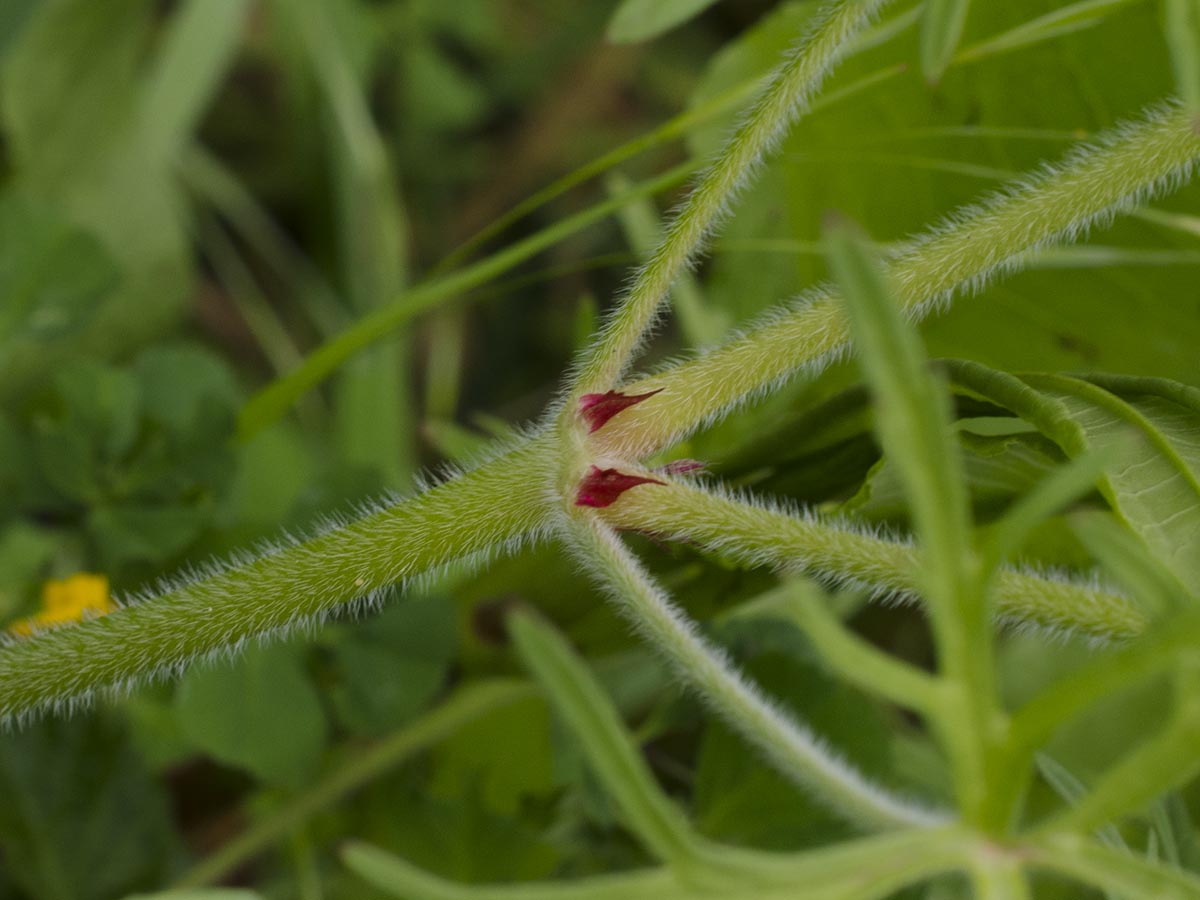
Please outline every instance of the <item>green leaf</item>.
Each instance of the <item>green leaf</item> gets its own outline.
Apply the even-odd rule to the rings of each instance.
[[[562,855],[539,824],[530,821],[530,814],[503,816],[486,810],[477,792],[471,791],[457,800],[429,796],[422,788],[369,797],[370,814],[380,825],[376,840],[386,840],[388,848],[412,862],[396,860],[412,872],[417,866],[459,882],[513,881],[545,878],[551,874]],[[442,880],[421,872],[426,884]],[[405,809],[403,817],[396,814],[398,803]],[[462,885],[453,885],[451,890],[464,890]]]
[[[416,716],[445,684],[456,651],[455,607],[445,595],[409,598],[391,605],[380,614],[358,625],[337,627],[329,632],[327,640],[332,652],[336,679],[331,691],[334,707],[340,719],[355,732],[378,734],[402,724]]]
[[[5,61],[2,84],[3,100],[0,110],[17,164],[33,165],[46,174],[60,173],[97,149],[95,141],[121,132],[136,102],[135,83],[136,67],[149,26],[150,0],[114,0],[101,11],[81,0],[61,0],[55,3],[41,3]]]
[[[37,589],[46,574],[47,567],[58,545],[58,539],[52,532],[18,520],[0,532],[0,623],[13,618],[20,613],[31,612],[28,601],[37,596]]]
[[[172,856],[179,851],[165,799],[118,725],[103,715],[94,715],[67,721],[45,721],[5,735],[0,740],[0,794],[6,799],[0,806],[0,843],[6,871],[27,896],[52,900],[104,900],[163,883],[169,872]]]
[[[623,0],[614,11],[607,27],[607,39],[615,43],[633,43],[651,39],[690,20],[718,1],[716,0]]]
[[[234,414],[239,402],[239,390],[229,364],[211,352],[197,345],[182,343],[161,343],[142,351],[134,362],[133,371],[139,382],[143,399],[143,416],[163,427],[174,437],[182,441],[198,439],[213,443],[223,440],[231,431]]]
[[[1189,598],[1186,591],[1176,578],[1157,561],[1136,534],[1129,531],[1109,514],[1097,511],[1089,513],[1075,513],[1069,519],[1072,529],[1103,568],[1145,608],[1149,618],[1162,618],[1185,607]]]
[[[129,503],[112,506],[96,506],[87,514],[86,527],[97,549],[100,564],[106,571],[113,572],[132,564],[142,562],[154,565],[174,558],[195,540],[211,519],[211,510],[200,506],[167,505],[163,506]]]
[[[1193,112],[1200,116],[1200,3],[1195,0],[1164,0],[1164,25],[1163,29],[1176,79],[1178,94]]]
[[[961,447],[965,478],[975,513],[982,518],[991,515],[1025,493],[1047,476],[1063,458],[1053,442],[1034,432],[1005,435],[982,435],[971,432],[965,424],[958,431],[957,437]],[[904,520],[907,508],[903,488],[891,458],[884,458],[871,470],[857,494],[845,503],[845,510],[855,515],[875,519]]]
[[[119,284],[120,275],[111,257],[91,234],[71,224],[43,205],[17,190],[9,189],[0,194],[0,360],[13,351],[12,344],[19,342],[34,345],[75,332],[87,325],[96,309]]]
[[[567,724],[581,744],[590,764],[622,810],[626,823],[652,853],[662,861],[686,864],[697,846],[692,830],[680,810],[666,796],[656,782],[640,752],[625,728],[612,702],[566,641],[549,626],[527,613],[518,612],[508,618],[510,631],[523,660],[533,673],[558,714]]]
[[[434,751],[430,790],[434,796],[453,800],[468,796],[490,813],[512,816],[531,798],[549,793],[555,787],[551,751],[549,708],[541,697],[531,697],[506,706],[496,714],[484,716],[468,724]]]
[[[0,62],[2,62],[6,52],[11,45],[19,36],[22,29],[41,0],[12,0],[0,8]]]
[[[1193,872],[1200,871],[1200,846],[1196,839],[1196,830],[1186,802],[1179,793],[1174,791],[1167,794],[1153,805],[1150,816],[1153,834],[1157,835],[1166,862],[1173,866]]]
[[[1069,457],[1092,451],[1110,452],[1115,460],[1099,484],[1114,509],[1191,593],[1200,592],[1200,560],[1193,551],[1200,534],[1200,451],[1193,436],[1200,430],[1200,391],[1162,379],[1110,377],[1087,380],[1060,375],[1038,374],[1018,377],[990,370],[976,363],[955,363],[950,367],[955,382],[972,393],[1007,407],[1056,442]]]
[[[239,45],[251,5],[250,0],[187,0],[170,20],[154,65],[146,79],[146,89],[141,98],[141,131],[139,138],[155,157],[173,158],[192,133],[231,64]]]
[[[117,462],[128,453],[137,436],[141,403],[139,385],[129,372],[89,360],[78,360],[61,369],[55,376],[50,400],[51,412],[61,429],[76,431],[93,449],[97,466]],[[38,424],[48,424],[46,419],[38,418]]]
[[[921,68],[926,80],[933,85],[939,82],[956,51],[960,40],[971,0],[926,0],[921,25]]]
[[[248,770],[265,782],[298,787],[314,774],[326,743],[327,727],[319,697],[303,667],[304,647],[293,644],[275,644],[248,649],[237,661],[191,668],[181,683],[177,695],[177,712],[186,735],[199,747],[221,761]]]
[[[939,604],[948,612],[952,605],[967,603],[966,591],[971,521],[969,516],[960,450],[950,427],[948,401],[938,381],[928,373],[920,341],[912,327],[906,323],[885,282],[880,263],[856,229],[835,220],[827,230],[830,266],[842,289],[859,362],[876,402],[876,426],[883,446],[900,474],[925,556],[924,566],[931,604]]]

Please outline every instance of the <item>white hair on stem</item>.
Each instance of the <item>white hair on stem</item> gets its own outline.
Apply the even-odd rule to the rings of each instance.
[[[772,765],[850,823],[872,829],[937,826],[951,821],[951,815],[894,795],[869,780],[814,733],[779,706],[737,670],[726,654],[703,638],[695,626],[658,587],[612,529],[591,515],[574,517],[569,538],[578,558],[609,591],[639,632],[672,663],[678,675],[742,737],[758,748]]]
[[[997,279],[1019,270],[1031,254],[1055,245],[1072,242],[1144,202],[1180,187],[1189,180],[1200,154],[1200,138],[1191,115],[1177,101],[1166,101],[1147,110],[1140,119],[1114,127],[1097,139],[1077,147],[1058,162],[1045,164],[1007,187],[947,216],[942,222],[902,246],[887,267],[897,297],[910,319],[918,320],[949,305],[955,295],[976,293]],[[613,455],[639,459],[678,441],[696,429],[710,425],[746,403],[772,391],[800,373],[814,374],[850,352],[849,329],[836,289],[825,284],[809,290],[795,300],[772,309],[720,346],[625,386],[631,394],[660,390],[656,398],[628,411],[596,435],[598,448]]]
[[[571,399],[584,392],[610,389],[623,374],[658,319],[664,301],[677,277],[691,266],[740,193],[793,124],[809,107],[831,69],[842,59],[854,36],[867,26],[887,0],[834,0],[821,9],[770,79],[767,86],[709,166],[701,173],[682,206],[675,212],[660,245],[633,278],[632,284],[576,367],[569,383]]]
[[[287,535],[263,545],[256,553],[237,552],[229,562],[206,562],[122,601],[120,609],[106,616],[45,632],[0,647],[0,723],[16,723],[42,710],[71,711],[92,701],[96,694],[126,691],[136,684],[177,674],[193,662],[234,656],[248,639],[272,640],[301,629],[314,629],[329,617],[379,605],[390,589],[423,583],[455,564],[475,565],[544,538],[551,527],[545,504],[546,444],[537,435],[497,449],[486,463],[395,505],[367,504],[351,522],[333,515],[309,538]]]

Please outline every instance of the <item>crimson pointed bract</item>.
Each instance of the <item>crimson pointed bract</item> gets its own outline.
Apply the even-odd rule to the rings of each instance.
[[[653,396],[662,390],[658,389],[646,393],[629,395],[618,391],[610,390],[604,393],[596,393],[584,394],[580,399],[579,413],[589,425],[589,433],[593,433],[605,425],[611,418],[624,410]]]
[[[665,484],[653,478],[623,473],[614,468],[602,469],[593,465],[580,483],[574,505],[598,508],[607,507],[616,501],[625,491],[643,484]]]

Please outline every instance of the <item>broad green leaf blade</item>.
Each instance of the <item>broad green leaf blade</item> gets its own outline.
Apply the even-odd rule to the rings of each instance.
[[[54,341],[83,331],[94,318],[96,310],[120,287],[121,274],[109,253],[92,234],[71,224],[33,197],[11,189],[0,194],[0,370],[45,356]],[[10,393],[10,386],[0,386],[0,396]]]
[[[716,0],[624,0],[614,12],[607,27],[607,38],[614,43],[630,43],[648,40],[684,23],[693,18],[718,1]]]
[[[527,613],[518,612],[509,618],[509,629],[525,664],[530,668],[555,708],[578,738],[589,761],[620,806],[630,827],[651,851],[664,862],[686,863],[695,851],[697,840],[682,813],[663,793],[625,728],[611,700],[562,638],[550,627]]]
[[[1192,112],[1200,117],[1200,0],[1164,0],[1164,34],[1170,54],[1179,95]]]
[[[1098,485],[1115,510],[1192,594],[1200,590],[1200,557],[1195,552],[1200,533],[1200,391],[1157,378],[1098,378],[1093,382],[1067,376],[1040,374],[1016,377],[972,363],[951,363],[954,381],[974,393],[1002,405],[1042,431],[1072,457],[1091,450],[1113,453],[1115,461]]]
[[[960,40],[971,0],[926,0],[921,26],[921,69],[926,80],[933,85],[939,82],[954,55]]]
[[[320,698],[302,667],[302,646],[278,644],[252,649],[235,662],[193,669],[185,676],[177,695],[177,711],[184,732],[201,748],[221,761],[242,767],[268,783],[300,786],[314,774],[326,741],[327,727]]]
[[[1106,454],[1091,452],[1075,458],[1064,465],[1055,468],[1014,503],[989,534],[984,549],[984,572],[989,575],[1013,554],[1020,550],[1035,528],[1064,507],[1093,490],[1110,460]]]
[[[104,900],[160,885],[169,877],[171,856],[179,849],[165,795],[134,749],[123,728],[111,716],[99,713],[69,721],[44,721],[4,734],[0,749],[0,844],[3,848],[5,881],[19,887],[19,896],[71,900]]]
[[[1064,460],[1052,441],[1035,432],[998,435],[982,435],[960,426],[956,435],[961,447],[964,472],[973,509],[980,519],[990,517],[1041,482]],[[847,513],[876,520],[904,521],[907,513],[904,491],[894,464],[886,457],[871,468],[858,492],[845,503]]]
[[[336,679],[327,693],[339,718],[354,733],[379,734],[411,719],[421,711],[444,685],[455,657],[456,643],[454,606],[446,596],[436,595],[410,598],[391,605],[368,621],[327,629],[321,642],[329,648]]]
[[[1076,513],[1069,518],[1072,530],[1102,566],[1144,606],[1151,618],[1161,618],[1186,604],[1187,593],[1170,572],[1159,563],[1136,534],[1123,527],[1110,514],[1098,512]]]

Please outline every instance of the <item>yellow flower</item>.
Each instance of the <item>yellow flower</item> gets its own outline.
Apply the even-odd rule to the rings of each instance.
[[[59,625],[76,622],[110,613],[116,608],[109,595],[108,579],[104,575],[85,573],[79,573],[62,580],[49,580],[42,587],[42,609],[33,616],[12,622],[7,629],[12,634],[27,636]]]

